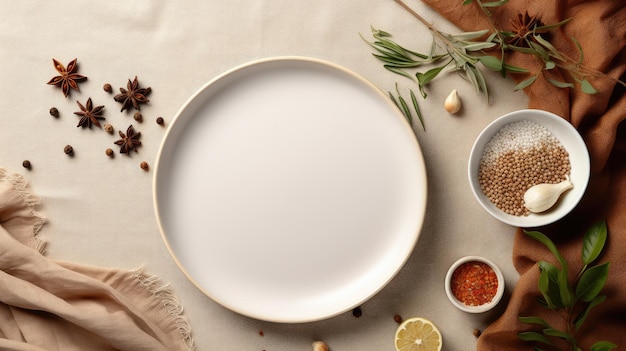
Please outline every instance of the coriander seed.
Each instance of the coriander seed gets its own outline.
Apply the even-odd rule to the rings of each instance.
[[[140,168],[145,171],[148,171],[149,170],[149,166],[147,162],[146,161],[142,161],[140,164]]]
[[[103,85],[103,90],[107,92],[108,93],[112,93],[113,90],[111,84],[107,83]]]
[[[112,134],[114,131],[114,127],[110,124],[106,123],[105,125],[104,123],[103,129],[108,133]]]
[[[52,116],[56,118],[59,117],[59,112],[57,108],[56,107],[52,107],[51,109],[50,107],[49,114]]]
[[[27,169],[30,170],[32,167],[31,162],[29,160],[25,160],[22,162],[22,166]]]
[[[141,123],[143,121],[143,117],[141,113],[140,112],[136,112],[133,117],[135,120],[136,121]]]
[[[64,148],[64,152],[66,155],[73,156],[74,152],[73,147],[70,145],[66,145]]]

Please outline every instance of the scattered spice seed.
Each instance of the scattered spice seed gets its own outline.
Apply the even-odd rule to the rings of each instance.
[[[79,92],[79,88],[77,82],[82,81],[88,78],[77,73],[76,72],[78,67],[77,64],[77,59],[72,60],[67,66],[67,68],[57,60],[53,58],[53,63],[55,68],[60,75],[53,77],[47,84],[51,85],[55,85],[60,87],[65,97],[69,96],[70,89],[74,89]]]
[[[105,151],[105,154],[110,157],[114,157],[114,153],[112,149],[111,148],[107,148]]]
[[[157,124],[162,126],[163,124],[164,126],[164,121],[163,117],[158,117],[156,120],[156,122]]]
[[[144,170],[144,171],[148,171],[149,169],[149,165],[146,161],[142,161],[140,164],[140,168]]]
[[[22,162],[22,166],[25,168],[30,170],[32,167],[31,162],[29,160],[25,160]]]
[[[70,145],[66,145],[64,148],[64,152],[66,155],[73,156],[74,152],[73,147]]]
[[[479,306],[490,302],[496,294],[498,287],[498,279],[493,269],[483,262],[471,261],[461,265],[453,272],[451,280],[451,286],[453,294],[457,300],[468,306]]]
[[[259,336],[263,337],[264,335],[264,333],[261,329],[259,332]]]
[[[398,314],[394,315],[394,318],[393,318],[396,323],[401,324],[403,321],[402,317],[399,315]]]
[[[480,337],[481,333],[482,332],[478,329],[474,329],[473,332],[473,336],[477,338]]]
[[[55,107],[51,107],[49,111],[50,115],[56,118],[59,117],[59,112],[57,108]]]
[[[112,93],[113,90],[111,84],[107,83],[106,82],[103,86],[103,90],[108,93]]]
[[[357,318],[361,317],[362,315],[362,310],[360,306],[355,308],[354,308],[352,312],[353,316]]]
[[[106,123],[103,127],[106,132],[112,134],[114,132],[114,128],[111,124]]]
[[[140,124],[143,121],[143,117],[141,113],[140,112],[136,112],[133,117],[135,121],[139,122]]]

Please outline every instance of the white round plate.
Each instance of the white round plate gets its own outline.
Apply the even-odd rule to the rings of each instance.
[[[411,128],[401,114],[385,95],[364,79],[334,64],[312,58],[283,57],[255,61],[236,68],[214,79],[197,92],[182,108],[169,127],[158,154],[154,179],[155,211],[164,240],[176,262],[191,281],[208,296],[229,309],[254,318],[278,322],[307,322],[327,318],[349,310],[370,298],[391,280],[409,257],[418,239],[426,207],[426,174],[422,154]]]

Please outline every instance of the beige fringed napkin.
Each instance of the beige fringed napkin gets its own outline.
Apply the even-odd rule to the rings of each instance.
[[[595,341],[608,340],[618,345],[617,350],[626,350],[626,121],[626,89],[609,78],[589,77],[599,94],[589,95],[573,89],[558,89],[548,82],[546,78],[564,80],[566,76],[556,68],[524,90],[529,98],[529,107],[551,111],[570,121],[583,136],[590,153],[592,172],[589,186],[581,204],[569,216],[549,227],[539,229],[555,241],[574,272],[581,268],[581,250],[583,234],[592,223],[606,218],[609,236],[601,262],[611,261],[609,277],[603,293],[607,295],[607,300],[593,309],[584,325],[576,335],[583,350],[588,350]],[[579,57],[572,36],[579,41],[584,53],[584,65],[605,73],[614,79],[626,79],[626,2],[622,0],[531,0],[527,1],[515,0],[493,9],[495,25],[503,29],[511,29],[511,20],[527,12],[531,16],[540,16],[544,24],[553,24],[570,17],[572,20],[552,35],[551,42],[555,47],[573,57]],[[542,246],[522,233],[521,228],[516,232],[512,258],[520,277],[504,314],[486,329],[478,341],[478,350],[529,350],[533,347],[517,338],[517,333],[535,328],[518,321],[518,315],[547,317],[554,327],[563,330],[564,318],[549,313],[534,300],[540,295],[537,285],[539,272],[536,262],[540,260],[553,261],[551,254]],[[464,6],[461,0],[422,0],[465,31],[490,28],[487,19],[475,3]],[[510,57],[509,63],[534,70],[541,68],[541,63],[525,55],[517,54]],[[528,77],[517,76],[518,82]],[[553,350],[542,345],[543,350]]]
[[[36,237],[45,220],[35,209],[38,200],[21,176],[0,170],[0,350],[88,350],[93,351],[126,350],[131,351],[194,350],[190,328],[172,291],[156,277],[147,275],[141,270],[127,271],[90,267],[72,263],[54,261],[42,255],[43,242]]]

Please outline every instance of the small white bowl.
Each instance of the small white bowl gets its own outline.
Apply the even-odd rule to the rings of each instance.
[[[500,270],[492,261],[480,256],[466,256],[459,259],[451,265],[446,275],[445,282],[445,288],[446,294],[453,305],[463,311],[471,313],[483,313],[488,311],[497,306],[504,294],[505,284],[504,278]],[[490,302],[480,305],[473,306],[464,304],[455,297],[452,291],[452,278],[454,273],[457,268],[466,263],[475,261],[485,263],[495,272],[498,282],[498,287],[494,296]]]
[[[475,141],[469,157],[468,174],[471,190],[478,201],[487,212],[497,219],[510,225],[527,228],[543,226],[554,222],[562,218],[575,208],[584,194],[588,184],[590,173],[590,165],[589,154],[585,144],[579,133],[568,121],[557,115],[543,110],[525,109],[508,113],[491,122],[479,135]],[[519,122],[525,120],[531,121],[543,126],[556,137],[568,153],[571,167],[569,178],[573,184],[573,188],[563,194],[554,208],[542,213],[532,213],[526,216],[517,216],[509,214],[501,210],[483,193],[479,181],[479,170],[484,148],[494,135],[503,127],[511,123]]]

